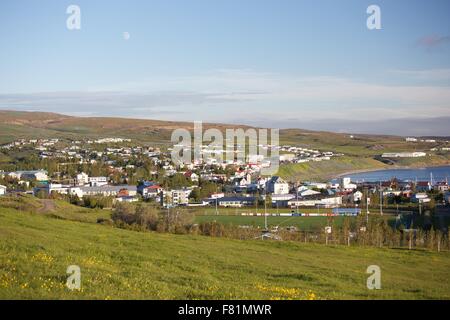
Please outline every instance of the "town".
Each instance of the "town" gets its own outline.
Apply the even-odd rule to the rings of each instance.
[[[260,171],[267,161],[264,157],[248,157],[246,161],[230,161],[221,164],[208,157],[213,152],[205,145],[201,151],[206,155],[205,160],[190,164],[173,164],[170,157],[170,148],[140,145],[128,139],[111,137],[94,140],[23,139],[1,146],[0,150],[7,157],[21,159],[0,168],[0,195],[11,194],[30,194],[39,198],[60,198],[81,206],[110,208],[119,202],[150,202],[163,208],[184,207],[249,208],[235,213],[243,215],[264,215],[263,208],[277,208],[271,215],[304,215],[309,216],[326,215],[358,215],[364,208],[375,207],[383,214],[383,205],[387,207],[411,203],[432,205],[448,203],[450,199],[447,181],[411,181],[400,181],[396,179],[376,182],[353,182],[347,177],[325,181],[289,181],[278,176],[261,176]],[[314,161],[326,161],[343,155],[327,151],[322,151],[288,145],[279,146],[281,165]],[[302,213],[300,208],[315,208],[330,209],[325,211]],[[393,154],[389,157],[403,156],[401,154]]]

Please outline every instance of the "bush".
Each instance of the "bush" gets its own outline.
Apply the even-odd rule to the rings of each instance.
[[[112,214],[112,220],[116,223],[123,223],[129,225],[136,223],[137,217],[136,217],[134,208],[131,204],[127,203],[118,203],[115,208]]]
[[[101,208],[99,209],[107,208],[111,207],[113,202],[111,197],[101,197],[90,196],[86,197],[83,197],[83,206],[94,209],[95,208]]]
[[[113,220],[109,219],[102,218],[98,218],[97,221],[98,224],[106,225],[108,226],[112,226],[114,224]]]
[[[147,229],[152,230],[156,230],[159,219],[159,216],[156,210],[152,207],[141,204],[139,204],[135,209],[136,222]]]
[[[136,230],[150,230],[162,232],[170,232],[183,234],[189,232],[192,226],[194,215],[190,213],[176,211],[174,212],[168,212],[163,215],[160,215],[155,207],[143,203],[136,205],[125,203],[118,203],[114,209],[112,215],[112,219],[115,225],[124,228]]]

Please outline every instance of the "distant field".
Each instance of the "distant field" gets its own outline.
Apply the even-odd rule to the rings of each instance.
[[[396,161],[396,165],[398,166],[415,167],[421,167],[436,166],[445,165],[449,163],[450,161],[450,153],[446,153],[446,154],[437,155],[437,154],[421,158],[405,158],[397,159]]]
[[[329,161],[311,162],[295,164],[289,164],[280,166],[278,174],[279,175],[289,181],[298,181],[313,180],[326,181],[340,174],[357,170],[369,170],[386,168],[388,166],[381,162],[371,158],[357,157],[349,157],[346,156],[342,157],[333,158]]]
[[[277,226],[282,227],[296,226],[300,231],[312,231],[323,230],[324,227],[330,225],[336,227],[341,227],[346,217],[285,217],[275,216],[276,217],[269,216],[267,219],[268,226],[273,227]],[[265,220],[263,216],[250,216],[212,215],[200,215],[195,218],[196,223],[216,221],[225,225],[244,226],[250,226],[263,228],[265,224]],[[394,221],[395,217],[386,216],[386,219],[390,221]],[[351,221],[355,221],[356,217],[347,217]]]
[[[450,254],[421,251],[353,247],[266,241],[244,241],[196,236],[136,232],[93,224],[56,219],[38,214],[30,214],[11,209],[0,209],[0,299],[245,299],[450,299],[450,286],[448,273],[450,266]],[[78,265],[81,269],[82,291],[69,291],[65,286],[66,270],[69,265]],[[382,273],[382,290],[370,290],[366,289],[367,267],[374,264],[380,266]]]
[[[269,227],[279,226],[282,227],[294,226],[303,231],[308,230],[317,230],[327,225],[329,220],[325,217],[268,217],[267,219]],[[243,225],[264,228],[265,221],[264,217],[252,216],[213,216],[196,216],[195,220],[197,223],[215,221],[227,225]],[[332,220],[334,226],[340,226],[344,220],[344,217],[333,217]],[[355,218],[349,218],[353,220]]]

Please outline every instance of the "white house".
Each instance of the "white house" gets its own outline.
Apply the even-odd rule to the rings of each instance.
[[[145,186],[142,189],[142,196],[145,198],[157,198],[163,190],[163,189],[161,186],[154,184],[153,185]]]
[[[355,191],[357,192],[353,193],[353,201],[356,202],[361,201],[363,197],[363,193],[360,191]]]
[[[412,158],[423,157],[427,155],[425,152],[401,152],[397,153],[383,153],[382,156],[384,158]]]
[[[316,182],[312,182],[308,184],[308,187],[313,188],[321,189],[325,189],[327,188],[327,184],[325,183]]]
[[[225,194],[223,193],[213,193],[215,194],[211,194],[210,199],[219,199],[225,197]]]
[[[107,185],[108,184],[108,180],[107,177],[89,177],[89,184],[93,187],[99,186],[98,187]]]
[[[54,183],[50,183],[42,186],[35,187],[33,191],[33,192],[35,196],[38,192],[42,191],[48,194],[50,194],[54,192],[56,193],[63,194],[68,194],[70,193],[69,190],[71,187],[72,186],[59,184]]]
[[[238,186],[244,187],[245,186],[250,185],[252,181],[251,180],[251,176],[252,175],[248,174],[244,176],[241,174],[235,178],[235,184]]]
[[[42,170],[33,170],[31,171],[20,171],[12,172],[8,173],[8,176],[12,178],[24,180],[29,180],[46,181],[48,180],[48,176],[46,171]]]
[[[356,189],[357,187],[357,185],[351,183],[351,178],[347,177],[343,177],[342,179],[341,177],[340,185],[341,189],[350,191]]]
[[[102,196],[107,197],[112,196],[116,197],[117,196],[137,196],[137,187],[133,185],[119,185],[117,186],[105,185],[102,186],[90,186],[78,187],[81,191],[82,196]]]
[[[179,205],[187,205],[189,201],[189,196],[192,191],[191,189],[178,189],[176,190],[163,190],[163,192],[161,192],[161,204],[164,205],[176,206]]]
[[[307,197],[319,195],[322,193],[319,192],[314,190],[308,189],[309,190],[302,191],[300,194],[301,197]]]
[[[328,206],[337,206],[342,205],[342,197],[340,196],[336,196],[338,197],[332,197],[324,198],[320,200],[319,205]]]
[[[188,178],[193,182],[197,182],[199,181],[199,177],[196,173],[191,171],[186,171],[188,172],[184,173],[184,176]]]
[[[275,194],[288,194],[289,192],[289,184],[280,177],[278,176],[273,176],[267,183],[267,192]]]
[[[125,202],[130,203],[135,202],[139,201],[137,200],[139,199],[133,196],[122,196],[113,199],[113,203],[120,202]]]
[[[5,195],[6,193],[7,187],[2,185],[0,185],[0,196]]]
[[[76,175],[76,181],[77,185],[82,186],[89,183],[89,176],[83,172],[81,173]]]
[[[198,174],[194,173],[192,173],[190,179],[191,177],[191,181],[196,182],[200,181],[199,180],[199,178]]]

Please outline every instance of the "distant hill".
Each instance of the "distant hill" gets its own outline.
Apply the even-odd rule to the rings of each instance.
[[[48,137],[71,138],[94,138],[116,136],[133,139],[143,142],[149,142],[168,143],[173,129],[183,128],[193,130],[193,122],[183,122],[107,117],[75,117],[54,113],[40,112],[0,111],[0,144],[20,138],[40,138]],[[280,134],[280,143],[298,145],[354,155],[365,155],[369,156],[379,154],[383,152],[417,150],[430,148],[430,144],[406,143],[403,137],[384,135],[352,134],[296,129],[281,129]],[[223,131],[227,128],[251,128],[250,126],[215,123],[203,123],[203,129],[216,128]]]
[[[77,117],[64,115],[55,113],[41,112],[8,111],[0,110],[0,123],[5,129],[9,126],[17,126],[14,132],[20,132],[20,127],[23,127],[24,137],[28,137],[27,129],[32,128],[39,130],[53,131],[57,135],[65,134],[69,135],[74,134],[85,136],[114,135],[134,136],[146,140],[148,136],[171,132],[175,129],[182,128],[193,130],[193,122],[182,122],[140,119],[108,117]],[[316,141],[322,142],[340,140],[344,139],[348,142],[358,140],[352,139],[349,134],[341,133],[335,133],[297,129],[280,129],[281,136],[281,140],[310,140],[309,143]],[[204,129],[213,127],[222,130],[229,128],[251,128],[250,126],[215,123],[203,123]],[[359,140],[363,139],[368,142],[389,136],[360,135]],[[2,130],[1,135],[3,136],[8,135],[7,130]],[[401,140],[400,138],[391,136],[389,139]]]
[[[183,128],[193,130],[193,122],[182,122],[108,117],[78,117],[63,115],[55,113],[10,111],[0,111],[0,144],[6,143],[22,138],[58,138],[79,139],[86,138],[93,139],[109,137],[115,137],[128,138],[141,143],[165,146],[169,145],[173,129]],[[430,152],[433,147],[449,146],[442,137],[436,143],[406,142],[404,137],[384,135],[354,134],[338,133],[297,129],[281,129],[280,134],[280,144],[300,146],[308,148],[345,154],[345,158],[339,157],[323,163],[313,163],[295,164],[284,167],[279,174],[288,179],[328,178],[341,173],[359,170],[385,168],[386,164],[379,161],[379,156],[385,152],[420,151]],[[406,162],[400,159],[390,162],[395,166],[407,167],[447,164],[450,162],[450,155],[433,153],[426,158],[409,159]],[[223,131],[227,128],[252,128],[244,125],[234,125],[215,123],[203,123],[203,129],[216,128]]]
[[[0,142],[5,142],[20,138],[45,137],[51,136],[64,138],[83,137],[118,136],[126,138],[131,138],[145,142],[169,142],[171,133],[175,129],[182,128],[193,130],[193,122],[181,122],[139,119],[120,118],[108,117],[75,117],[52,113],[38,112],[0,111]],[[229,128],[235,128],[236,126],[221,124],[208,124],[206,123],[202,125],[205,129],[212,127],[222,130]],[[248,128],[248,126],[238,126],[236,127]]]

